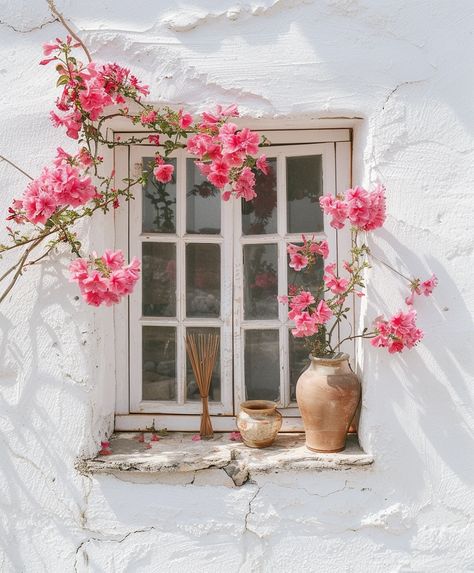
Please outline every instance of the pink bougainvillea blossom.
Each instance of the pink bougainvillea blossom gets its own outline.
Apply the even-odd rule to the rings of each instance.
[[[242,441],[242,439],[241,435],[239,431],[234,431],[230,433],[229,437],[230,441]]]
[[[72,262],[69,268],[72,282],[77,282],[84,300],[92,306],[99,306],[103,304],[107,306],[119,302],[122,297],[131,293],[139,277],[140,269],[140,262],[135,257],[130,264],[124,265],[124,254],[120,251],[106,251],[102,257],[93,256],[89,259],[79,258]]]
[[[307,256],[301,254],[301,253],[298,252],[290,254],[290,261],[289,266],[295,270],[295,271],[299,271],[307,267],[309,261]]]
[[[411,291],[410,295],[404,300],[408,306],[414,305],[415,295],[419,295],[430,296],[433,292],[434,288],[438,285],[438,281],[437,277],[433,274],[430,278],[422,282],[418,279],[414,279],[411,283],[410,287]]]
[[[370,341],[373,346],[378,347],[387,348],[390,353],[396,353],[400,352],[405,348],[412,349],[423,337],[423,331],[416,326],[416,310],[410,310],[407,312],[400,311],[389,319],[377,318],[374,324],[374,328],[376,336]]]
[[[360,230],[367,231],[371,231],[380,227],[384,224],[386,216],[385,209],[386,209],[385,188],[381,185],[377,185],[371,193],[359,186],[353,188],[346,191],[345,196],[342,195],[337,197],[330,195],[326,195],[320,198],[320,204],[325,214],[331,216],[330,225],[337,229],[342,229],[347,221],[354,227]]]
[[[162,163],[154,167],[153,173],[157,181],[163,183],[167,183],[171,181],[173,177],[174,170],[174,166],[170,164]]]

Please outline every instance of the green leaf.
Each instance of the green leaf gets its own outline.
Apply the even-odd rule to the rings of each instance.
[[[62,85],[64,85],[68,83],[68,76],[64,75],[61,75],[58,79],[56,85],[58,87]]]

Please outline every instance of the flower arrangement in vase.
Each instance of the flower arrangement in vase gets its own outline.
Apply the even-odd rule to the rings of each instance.
[[[288,318],[296,324],[292,331],[294,337],[303,338],[311,360],[309,367],[297,381],[296,396],[305,427],[307,448],[325,453],[344,450],[347,431],[353,418],[361,397],[361,387],[359,379],[350,368],[348,355],[339,351],[344,342],[357,338],[368,339],[374,347],[387,349],[390,354],[413,348],[423,337],[423,331],[416,325],[416,312],[413,308],[415,295],[429,296],[438,282],[434,274],[429,280],[410,279],[381,261],[409,283],[410,293],[405,300],[407,308],[388,318],[378,317],[371,328],[365,328],[358,335],[351,326],[351,334],[338,342],[334,341],[339,324],[349,320],[350,300],[353,296],[364,296],[364,276],[373,256],[366,242],[366,234],[383,226],[386,215],[385,189],[381,184],[370,192],[361,187],[356,187],[337,197],[327,195],[320,198],[320,205],[325,215],[331,217],[330,224],[334,229],[341,229],[349,224],[351,228],[351,246],[348,259],[343,261],[344,276],[339,276],[335,262],[325,264],[322,283],[313,291],[305,287],[291,288],[289,294],[279,297],[281,303],[289,306]],[[318,256],[326,260],[329,256],[329,247],[327,241],[316,241],[303,235],[301,244],[288,244],[289,266],[298,272],[305,273],[317,262]]]

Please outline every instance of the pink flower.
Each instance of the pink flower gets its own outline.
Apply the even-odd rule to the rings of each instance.
[[[348,207],[347,215],[353,226],[363,228],[368,222],[370,218],[370,208],[371,204],[368,192],[363,188],[358,186],[353,189],[349,189],[346,194],[347,209]]]
[[[297,295],[292,297],[290,304],[290,308],[298,310],[299,313],[304,310],[315,302],[314,296],[308,291],[302,291]]]
[[[331,310],[327,304],[324,300],[320,300],[313,314],[314,320],[319,324],[325,323],[332,318],[333,314]]]
[[[49,56],[53,51],[56,51],[60,49],[60,41],[56,40],[56,42],[47,43],[43,44],[43,53],[45,56]]]
[[[327,241],[324,240],[318,243],[315,242],[310,244],[310,252],[314,253],[315,254],[320,254],[323,258],[327,258],[329,255],[329,247]]]
[[[269,165],[268,163],[265,155],[261,155],[257,160],[256,162],[256,166],[260,171],[266,175],[268,175],[269,171]]]
[[[70,264],[71,281],[78,283],[82,295],[87,304],[94,306],[99,306],[103,304],[107,306],[118,303],[122,297],[131,293],[139,277],[140,265],[138,259],[134,258],[129,265],[124,265],[124,257],[122,251],[113,251],[107,250],[100,259],[94,255],[89,260],[81,258],[75,260]]]
[[[332,217],[330,224],[333,228],[342,229],[348,214],[348,206],[345,202],[338,199],[330,195],[326,195],[321,197],[319,201],[324,213]]]
[[[379,184],[374,191],[369,194],[370,207],[369,212],[369,217],[362,229],[366,231],[371,231],[383,226],[386,218],[385,209],[386,211],[385,187]]]
[[[430,296],[432,293],[434,289],[438,284],[438,280],[436,276],[433,274],[431,278],[421,283],[420,286],[421,293],[425,296]]]
[[[256,194],[254,190],[255,182],[255,177],[253,173],[249,167],[244,167],[241,172],[235,185],[235,190],[237,198],[243,197],[246,201],[249,201],[256,197]]]
[[[318,324],[316,321],[314,316],[310,315],[310,312],[304,311],[294,317],[295,325],[296,328],[292,330],[293,336],[297,337],[301,337],[312,336],[318,332]]]
[[[114,102],[110,96],[105,90],[100,80],[93,81],[86,84],[86,88],[80,92],[79,101],[84,111],[88,112],[91,120],[97,120],[105,107],[114,103]]]
[[[188,113],[182,113],[182,109],[179,112],[179,125],[181,129],[185,129],[190,126],[193,122],[193,120],[192,116]]]
[[[157,116],[157,112],[153,110],[148,110],[150,111],[145,111],[141,114],[140,119],[142,124],[146,125],[149,124],[153,124],[156,120]]]
[[[376,319],[375,324],[375,329],[376,335],[371,341],[372,346],[387,348],[390,353],[397,353],[402,351],[405,347],[410,349],[418,343],[423,337],[423,333],[416,325],[416,311],[411,310],[406,313],[400,311],[388,320],[381,318]]]
[[[158,145],[160,144],[160,140],[159,135],[152,135],[148,136],[148,139],[151,144]]]
[[[230,441],[242,441],[242,439],[241,435],[239,431],[234,431],[230,433],[229,437]]]
[[[200,441],[201,439],[201,438],[200,434],[194,434],[191,439],[193,440],[191,441]]]
[[[111,270],[116,270],[120,268],[124,265],[124,256],[121,250],[114,251],[110,250],[106,250],[102,256],[102,260],[107,267]]]
[[[154,168],[153,173],[157,181],[163,183],[167,183],[171,181],[173,176],[174,170],[174,166],[170,164],[163,164],[165,163],[159,165]]]
[[[292,253],[294,254],[290,254],[290,261],[289,266],[295,270],[296,271],[300,271],[300,270],[305,268],[308,264],[308,258],[305,256],[299,253]]]

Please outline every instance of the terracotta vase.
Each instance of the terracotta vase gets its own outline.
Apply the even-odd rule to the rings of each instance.
[[[276,403],[264,400],[249,400],[241,404],[241,410],[238,415],[237,420],[237,426],[239,430],[243,441],[247,446],[255,448],[262,448],[270,446],[274,441],[282,424],[282,416],[276,408]]]
[[[307,370],[303,372],[297,382],[296,391],[296,397],[303,421],[306,435],[306,445],[308,449],[320,452],[336,452],[341,451],[345,448],[346,436],[360,399],[361,393],[360,381],[350,368],[347,354],[343,354],[337,358],[317,358],[310,355],[311,363]]]

